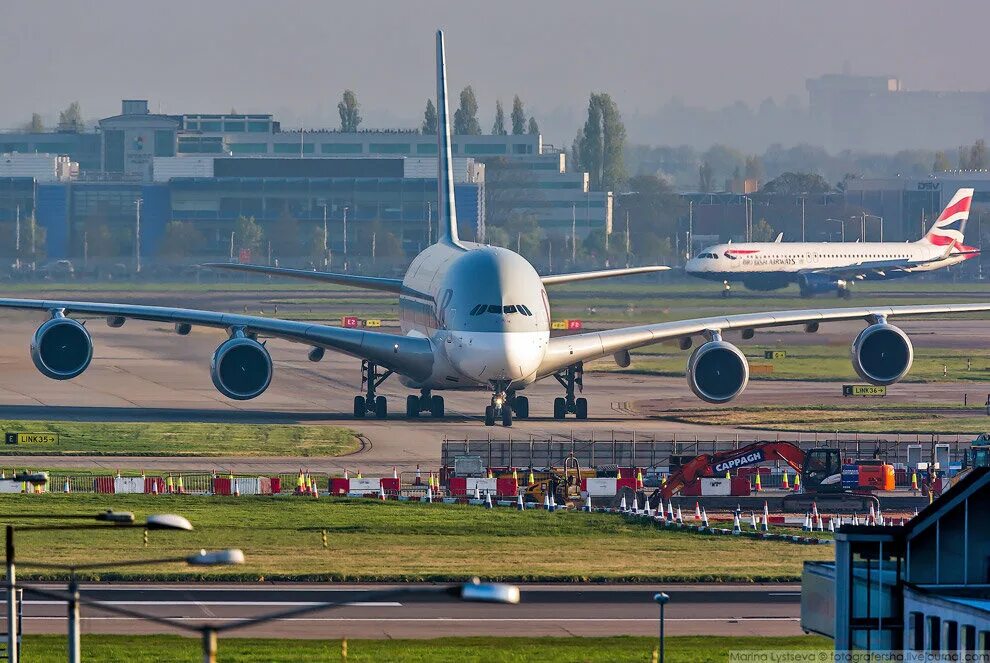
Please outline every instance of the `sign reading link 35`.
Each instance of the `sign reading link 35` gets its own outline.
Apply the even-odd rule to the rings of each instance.
[[[7,432],[5,435],[5,443],[9,445],[27,444],[50,445],[54,444],[58,445],[59,437],[57,433],[21,433]]]
[[[759,450],[725,460],[713,466],[713,473],[720,474],[742,466],[758,463],[766,459],[763,451]]]

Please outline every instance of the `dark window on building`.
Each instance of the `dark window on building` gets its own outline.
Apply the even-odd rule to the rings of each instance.
[[[955,652],[959,649],[958,634],[958,622],[946,620],[944,623],[945,649],[949,652]]]
[[[107,130],[103,132],[104,148],[104,170],[110,172],[124,172],[124,132],[121,130]]]
[[[162,157],[170,157],[175,155],[175,138],[174,133],[170,130],[155,130],[155,136],[154,155]]]
[[[926,619],[926,623],[928,634],[928,645],[927,649],[931,651],[937,651],[941,649],[941,621],[939,617],[935,616],[928,616]]]
[[[270,125],[270,121],[249,121],[248,124],[248,132],[263,133],[267,133],[271,131]]]
[[[229,132],[245,132],[246,126],[244,121],[228,121],[230,120],[224,122],[224,131]]]
[[[914,651],[922,651],[924,648],[924,617],[922,613],[918,612],[911,612],[909,616],[909,621],[908,625],[910,630],[910,637],[909,648]]]

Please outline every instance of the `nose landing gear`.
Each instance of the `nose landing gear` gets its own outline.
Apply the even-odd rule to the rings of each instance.
[[[513,402],[517,399],[512,392],[507,392],[505,383],[499,382],[494,382],[491,403],[485,410],[485,426],[494,426],[497,419],[500,420],[504,427],[511,427],[513,418]],[[528,416],[528,401],[526,401],[525,409]]]
[[[568,367],[565,371],[554,374],[554,378],[566,389],[566,397],[559,397],[554,400],[554,419],[561,420],[565,418],[568,413],[573,413],[578,420],[588,419],[588,408],[587,399],[582,397],[575,398],[575,387],[583,391],[583,362],[579,362]]]
[[[362,360],[362,388],[366,387],[365,394],[354,396],[354,417],[363,418],[368,415],[372,415],[380,419],[385,419],[387,415],[387,397],[376,395],[376,390],[386,379],[392,375],[393,371],[389,370],[380,373],[377,365],[367,360]]]

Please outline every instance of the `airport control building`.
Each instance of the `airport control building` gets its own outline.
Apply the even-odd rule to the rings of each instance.
[[[430,219],[436,220],[436,137],[413,130],[341,132],[333,130],[284,130],[271,114],[159,114],[150,112],[146,100],[124,100],[120,114],[99,120],[96,131],[0,132],[0,226],[33,217],[46,231],[47,258],[79,258],[84,251],[86,227],[94,218],[125,235],[136,222],[136,200],[141,199],[141,255],[155,256],[168,221],[192,222],[207,239],[204,254],[226,254],[232,228],[239,216],[251,216],[264,227],[289,214],[300,223],[322,226],[325,209],[333,250],[343,250],[344,215],[349,221],[349,249],[361,253],[363,245],[353,245],[368,227],[394,236],[409,255],[420,250],[431,234]],[[483,238],[489,217],[486,205],[488,176],[497,183],[497,214],[530,216],[550,236],[582,238],[593,232],[612,232],[612,193],[590,191],[588,174],[568,172],[564,152],[543,143],[540,134],[453,136],[456,200],[462,230],[468,237]],[[78,165],[74,171],[53,166],[60,156]]]

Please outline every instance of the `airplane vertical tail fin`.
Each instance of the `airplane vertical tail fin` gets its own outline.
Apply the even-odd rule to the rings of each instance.
[[[442,30],[438,30],[436,35],[437,101],[438,120],[437,125],[438,159],[438,208],[439,242],[460,246],[458,234],[451,155],[451,139],[448,106],[444,39]]]
[[[965,228],[969,215],[974,193],[974,188],[959,188],[956,193],[927,233],[919,242],[945,248],[947,254],[953,252],[963,246]]]

